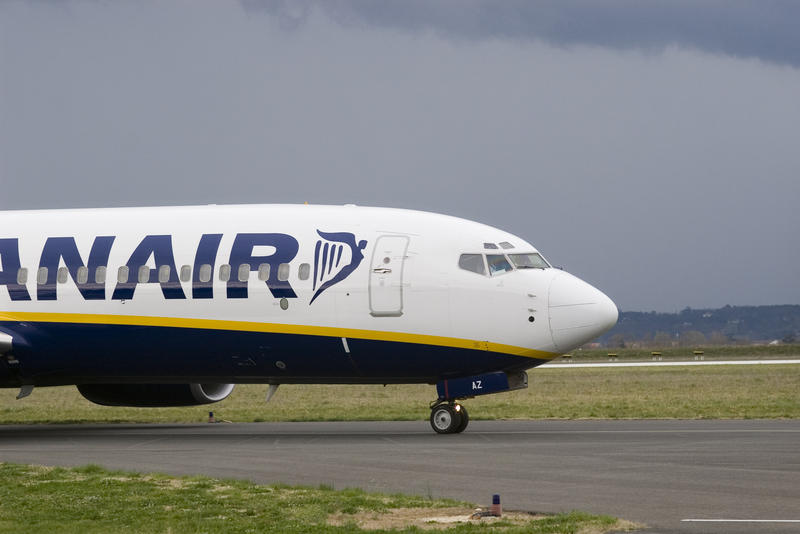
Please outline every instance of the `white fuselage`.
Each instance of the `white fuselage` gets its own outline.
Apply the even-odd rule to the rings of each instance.
[[[284,374],[287,381],[429,381],[459,374],[457,352],[470,353],[468,375],[497,355],[497,369],[531,367],[570,350],[609,330],[616,322],[617,309],[606,295],[568,273],[552,268],[515,268],[491,274],[485,263],[504,255],[536,253],[535,247],[516,236],[482,224],[443,215],[406,210],[349,206],[250,205],[154,208],[24,211],[0,212],[0,330],[20,349],[19,368],[10,385],[40,376],[43,383],[76,383],[88,372],[92,379],[146,379],[141,365],[113,362],[114,358],[134,358],[137,351],[151,351],[163,362],[178,350],[169,339],[171,331],[197,332],[198,343],[185,350],[195,353],[198,372],[193,372],[190,357],[153,370],[153,376],[258,381]],[[409,356],[406,368],[398,358],[435,347],[444,364],[416,372],[419,360]],[[484,261],[484,274],[459,266],[463,254],[474,263]],[[106,370],[91,368],[79,359],[84,351],[92,362],[106,362]],[[327,367],[323,355],[342,359],[340,366]],[[92,345],[104,346],[107,356],[92,353]],[[209,332],[226,333],[226,339],[205,337]],[[136,350],[114,345],[115,336]],[[71,336],[79,328],[83,342]],[[485,354],[481,363],[471,356]],[[235,340],[249,338],[241,347]],[[256,334],[271,336],[257,341]],[[287,357],[293,346],[298,354]]]

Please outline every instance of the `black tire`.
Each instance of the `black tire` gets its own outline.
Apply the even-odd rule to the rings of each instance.
[[[446,404],[439,404],[431,409],[430,424],[434,431],[440,434],[446,434],[455,433],[461,424],[462,420],[460,413],[456,412],[453,406]]]
[[[463,405],[458,405],[460,409],[458,411],[459,416],[460,414],[461,421],[459,425],[454,432],[459,433],[463,432],[467,428],[469,421],[469,417],[468,413],[466,409]]]

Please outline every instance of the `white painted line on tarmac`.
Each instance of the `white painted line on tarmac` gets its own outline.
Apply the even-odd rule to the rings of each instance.
[[[552,368],[591,368],[614,367],[639,367],[662,366],[698,366],[721,365],[763,365],[786,364],[800,364],[800,359],[787,359],[783,360],[744,360],[722,361],[671,361],[665,362],[661,361],[649,362],[584,363],[563,363],[555,364],[549,363],[538,367],[539,369]]]
[[[682,519],[681,522],[701,522],[724,523],[800,523],[800,519],[783,519],[785,520],[777,519]]]
[[[541,435],[564,434],[645,434],[757,434],[799,434],[800,430],[739,430],[735,429],[727,430],[696,430],[677,429],[673,430],[621,430],[617,431],[607,430],[589,430],[583,431],[573,430],[560,431],[556,430],[548,431],[470,431],[470,435],[500,436],[515,435]],[[426,432],[408,433],[408,435],[430,435]]]

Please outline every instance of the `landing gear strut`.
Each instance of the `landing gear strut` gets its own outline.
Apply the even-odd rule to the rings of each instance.
[[[457,399],[472,398],[476,396],[528,388],[528,375],[523,371],[508,373],[504,371],[496,371],[479,375],[451,378],[442,378],[436,384],[438,399],[431,404],[431,413],[430,422],[434,431],[441,434],[460,433],[466,429],[469,419],[466,409],[458,403]]]
[[[458,433],[463,432],[467,427],[469,420],[469,416],[465,407],[453,401],[448,402],[441,402],[433,405],[431,409],[430,423],[434,431],[441,434]]]

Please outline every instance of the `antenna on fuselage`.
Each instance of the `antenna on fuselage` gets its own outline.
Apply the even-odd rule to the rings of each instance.
[[[269,402],[276,392],[280,384],[270,384],[266,395],[265,403],[269,403]]]

